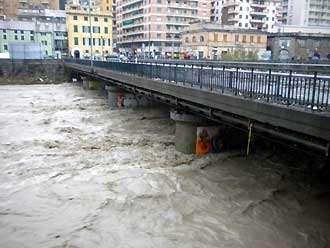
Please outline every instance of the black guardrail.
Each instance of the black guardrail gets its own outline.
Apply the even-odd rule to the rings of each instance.
[[[160,61],[146,62],[111,62],[93,61],[93,66],[107,69],[142,77],[146,77],[155,80],[167,82],[216,91],[220,93],[234,95],[252,99],[285,105],[293,105],[307,108],[316,111],[323,111],[328,110],[329,103],[330,81],[330,76],[319,75],[316,71],[313,75],[307,74],[302,74],[292,70],[285,72],[280,72],[275,70],[269,69],[267,71],[252,67],[248,69],[243,66],[233,67],[232,65],[219,67],[213,65],[203,64],[198,65],[194,64],[164,63],[157,63]],[[91,66],[91,61],[87,60],[66,60],[66,62],[79,64],[87,66]]]
[[[286,63],[264,62],[245,62],[225,61],[203,60],[173,60],[175,59],[159,60],[146,59],[144,60],[139,60],[139,62],[152,63],[157,63],[161,64],[163,63],[170,64],[189,65],[202,66],[200,65],[208,66],[212,66],[216,68],[224,67],[233,67],[237,68],[238,67],[244,69],[252,69],[252,68],[260,70],[266,70],[271,69],[275,71],[287,71],[291,70],[297,72],[305,73],[309,74],[310,73],[314,74],[316,72],[323,74],[330,74],[330,63],[324,64],[308,63],[310,64]]]

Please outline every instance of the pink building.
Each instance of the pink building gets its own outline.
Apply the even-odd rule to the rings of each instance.
[[[180,52],[181,40],[180,32],[188,26],[191,21],[202,20],[208,21],[210,17],[210,9],[211,5],[209,0],[117,0],[117,41],[120,51],[124,53],[135,53],[141,56],[155,56],[174,57]]]

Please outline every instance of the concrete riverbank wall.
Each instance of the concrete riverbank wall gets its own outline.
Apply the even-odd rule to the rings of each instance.
[[[59,83],[66,82],[70,79],[69,74],[66,70],[62,61],[60,60],[18,60],[4,59],[0,59],[0,84],[34,84],[39,83],[43,84]]]

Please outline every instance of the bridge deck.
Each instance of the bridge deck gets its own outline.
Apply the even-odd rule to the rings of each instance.
[[[137,89],[141,89],[152,94],[156,93],[173,100],[178,104],[188,103],[192,105],[201,106],[208,110],[210,114],[218,115],[228,119],[234,117],[242,122],[253,120],[259,123],[281,128],[320,139],[326,142],[330,141],[330,118],[328,110],[329,96],[329,77],[322,77],[296,74],[286,75],[282,73],[269,74],[257,71],[237,70],[230,68],[222,70],[215,70],[211,68],[157,65],[149,64],[95,62],[92,70],[88,61],[67,61],[66,65],[73,69],[93,76],[112,81]],[[313,107],[319,111],[312,111]]]

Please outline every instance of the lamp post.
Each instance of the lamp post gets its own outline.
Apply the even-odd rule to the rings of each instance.
[[[90,32],[90,56],[91,68],[93,72],[93,41],[92,37],[93,39],[92,34],[92,21],[91,8],[92,4],[91,6],[91,0],[89,0],[89,16]]]

